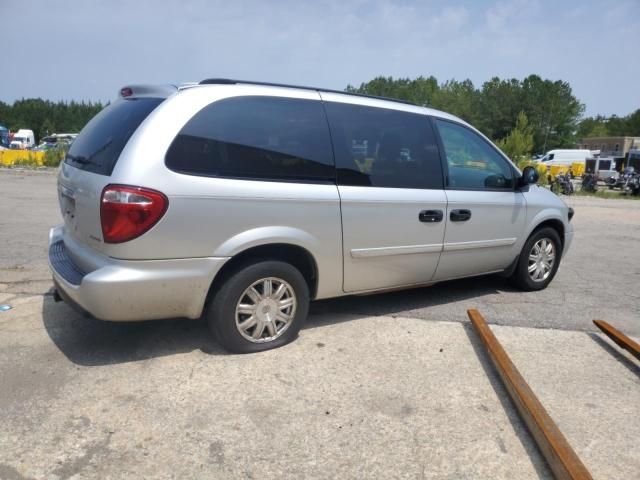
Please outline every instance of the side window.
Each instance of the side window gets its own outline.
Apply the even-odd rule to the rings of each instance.
[[[251,96],[247,97],[233,97],[215,102],[202,109],[184,126],[171,145],[166,156],[166,165],[172,170],[193,175],[291,181],[335,181],[335,171],[329,133],[325,115],[320,101],[274,97]]]
[[[514,184],[513,172],[508,163],[500,154],[481,137],[471,130],[455,123],[442,120],[436,120],[437,125],[444,148],[448,166],[448,187],[458,189],[508,189],[513,188]]]
[[[443,184],[441,166],[434,132],[427,116],[394,110],[333,102],[326,102],[325,105],[330,125],[336,161],[338,184],[344,185],[401,188],[414,188],[443,189]]]

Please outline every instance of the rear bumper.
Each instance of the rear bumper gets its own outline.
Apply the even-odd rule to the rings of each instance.
[[[60,226],[52,229],[49,236],[49,264],[57,290],[65,301],[99,319],[114,321],[145,320],[181,317],[196,318],[201,316],[208,291],[215,275],[228,258],[213,257],[188,259],[131,261],[114,259],[105,256],[77,243],[64,235],[64,227]]]

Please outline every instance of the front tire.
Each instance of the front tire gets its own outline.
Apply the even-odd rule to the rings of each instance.
[[[533,232],[526,242],[520,255],[517,266],[512,278],[518,287],[526,291],[534,291],[541,290],[547,287],[554,277],[558,269],[560,263],[562,251],[562,244],[559,235],[556,230],[550,227],[544,227]]]
[[[279,347],[293,341],[297,336],[308,314],[309,300],[309,289],[307,283],[299,270],[287,263],[274,260],[266,260],[239,268],[226,278],[214,294],[206,314],[210,328],[223,348],[234,353],[254,353]]]

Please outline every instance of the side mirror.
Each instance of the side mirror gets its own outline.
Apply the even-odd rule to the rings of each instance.
[[[484,185],[489,188],[499,188],[501,189],[506,187],[507,183],[507,179],[501,174],[497,174],[495,175],[491,175],[485,178]]]
[[[521,184],[524,185],[536,184],[539,180],[539,176],[538,172],[536,168],[532,166],[526,166],[523,170],[521,180]]]

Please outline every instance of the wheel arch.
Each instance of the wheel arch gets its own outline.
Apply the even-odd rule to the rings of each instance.
[[[542,228],[549,227],[555,230],[558,233],[561,243],[563,249],[565,240],[564,236],[565,232],[565,227],[562,221],[558,219],[554,218],[550,218],[541,222],[534,227],[527,237],[528,238],[534,233]]]
[[[314,299],[317,292],[318,280],[318,268],[316,259],[309,250],[299,245],[291,243],[276,242],[272,243],[265,243],[248,247],[238,252],[229,259],[216,274],[211,284],[207,297],[207,303],[227,278],[240,269],[250,264],[265,260],[279,260],[290,264],[299,270],[303,276],[308,286],[309,290],[310,299]]]
[[[522,246],[530,236],[539,229],[547,227],[553,228],[558,234],[564,250],[566,226],[560,214],[554,209],[544,209],[537,214],[529,223],[530,227],[528,232],[524,237]]]

